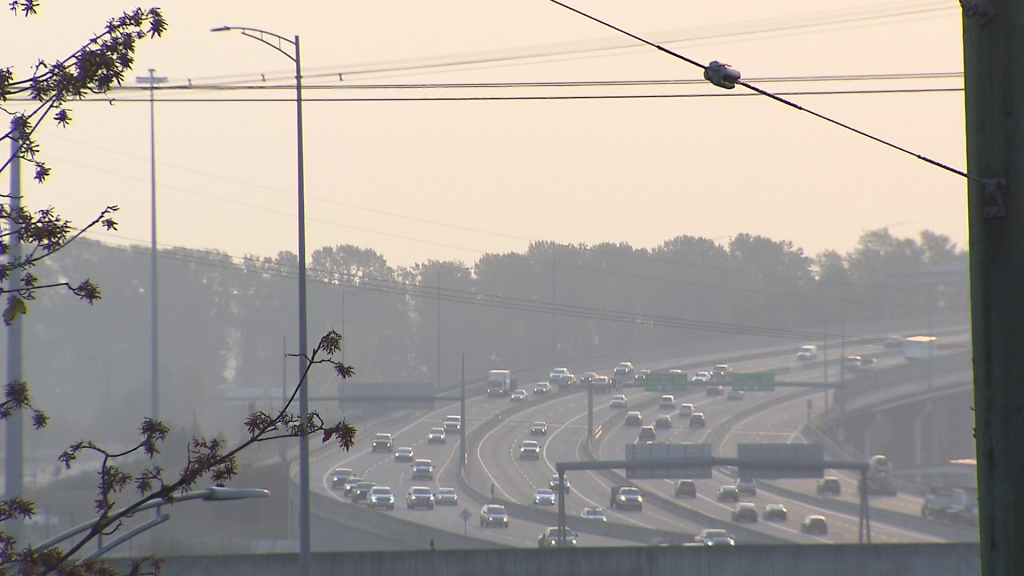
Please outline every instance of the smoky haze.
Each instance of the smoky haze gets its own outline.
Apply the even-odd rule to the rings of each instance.
[[[923,231],[917,239],[894,237],[885,229],[865,233],[855,249],[844,255],[829,250],[811,258],[789,242],[742,234],[725,244],[683,235],[652,249],[635,249],[626,244],[572,246],[535,241],[525,253],[487,254],[472,264],[440,260],[394,269],[374,250],[343,245],[313,251],[309,271],[309,338],[313,343],[331,327],[345,335],[345,362],[355,366],[357,382],[437,382],[439,337],[441,384],[457,382],[463,353],[470,380],[495,367],[541,367],[612,355],[626,357],[643,350],[747,334],[766,334],[801,344],[826,326],[914,318],[967,316],[968,291],[964,277],[923,287],[921,279],[937,268],[966,267],[966,254],[944,236]],[[222,252],[168,249],[159,252],[160,415],[174,427],[197,428],[207,435],[239,436],[246,402],[223,402],[226,396],[274,395],[256,407],[269,410],[278,404],[283,378],[292,387],[299,370],[295,360],[283,367],[283,352],[297,353],[296,255],[284,252],[273,258],[250,256],[240,263]],[[40,278],[91,278],[100,284],[104,296],[92,307],[58,291],[48,291],[31,304],[25,331],[25,372],[36,401],[54,417],[49,428],[30,437],[30,449],[53,452],[82,437],[116,445],[131,438],[150,406],[149,297],[149,251],[141,247],[126,249],[82,239],[45,262]],[[336,395],[337,381],[325,370],[312,376],[312,396]]]

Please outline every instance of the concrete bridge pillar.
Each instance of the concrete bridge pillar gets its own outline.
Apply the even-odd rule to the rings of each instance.
[[[921,428],[923,420],[929,416],[933,409],[933,404],[931,400],[927,400],[918,416],[914,420],[914,460],[915,466],[920,467],[923,463],[923,453]],[[921,475],[917,474],[916,481],[921,482]]]

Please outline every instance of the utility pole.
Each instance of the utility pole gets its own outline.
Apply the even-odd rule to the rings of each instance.
[[[167,83],[168,77],[154,77],[155,70],[151,68],[148,76],[136,78],[136,82],[149,85],[150,118],[150,138],[151,198],[151,291],[150,295],[151,305],[151,418],[159,420],[159,390],[158,367],[158,302],[157,297],[158,291],[157,268],[157,208],[156,185],[155,142],[155,111],[154,88],[157,83]]]
[[[441,274],[439,268],[437,275],[437,386],[441,387],[441,292]]]
[[[460,458],[459,471],[461,473],[466,463],[466,444],[465,440],[467,423],[466,418],[465,393],[465,356],[463,352],[462,357],[461,380],[460,411],[460,436],[459,440],[460,452]]]
[[[964,84],[968,174],[969,255],[970,259],[972,340],[974,364],[974,393],[981,570],[984,576],[1015,574],[1024,564],[1024,548],[1018,544],[1020,519],[1024,514],[1024,459],[1020,458],[1019,439],[1024,436],[1024,420],[1018,415],[1024,396],[1020,383],[1024,381],[1024,323],[1024,298],[1024,182],[1024,108],[1020,107],[1024,91],[1024,61],[1021,57],[1021,46],[1024,42],[1024,4],[1017,0],[963,1]]]
[[[5,476],[4,497],[8,499],[23,495],[23,410],[16,408],[7,420],[5,447]],[[22,342],[24,315],[17,315],[8,327],[7,358],[7,383],[23,380],[22,369]],[[12,120],[10,178],[10,213],[15,214],[21,211],[21,177],[20,154],[21,142],[20,135]],[[14,224],[12,219],[10,229],[6,231],[10,237],[9,264],[15,265],[22,260],[22,248],[14,229]],[[14,268],[9,275],[7,289],[14,293],[22,288],[22,271]],[[13,539],[20,540],[24,532],[22,522],[16,518],[5,530]]]

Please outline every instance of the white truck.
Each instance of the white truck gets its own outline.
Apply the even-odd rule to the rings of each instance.
[[[909,360],[926,359],[936,356],[938,352],[937,338],[933,336],[921,335],[904,338],[902,345],[905,359]]]
[[[512,376],[510,370],[491,370],[489,373],[486,386],[487,396],[503,396],[509,394],[516,384],[516,380]]]

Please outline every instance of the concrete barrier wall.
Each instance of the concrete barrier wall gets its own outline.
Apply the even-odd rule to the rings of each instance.
[[[452,550],[391,552],[313,553],[311,561],[312,576],[606,576],[714,576],[737,575],[775,576],[980,576],[979,548],[977,544],[898,544],[893,545],[830,545],[742,546],[730,548],[680,547],[615,547],[611,548]],[[295,574],[299,560],[296,554],[258,555],[172,557],[163,565],[162,576],[241,576]],[[127,562],[118,559],[114,568],[127,569]]]

